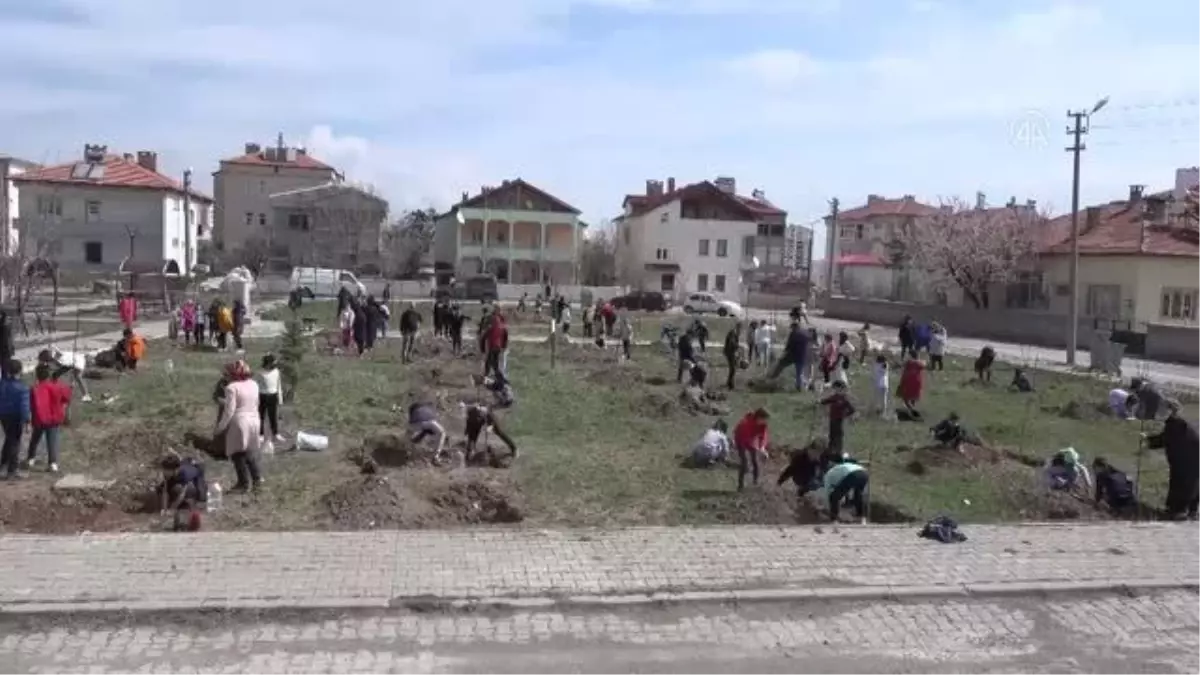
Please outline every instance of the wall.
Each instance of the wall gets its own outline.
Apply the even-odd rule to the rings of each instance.
[[[945,325],[951,336],[973,337],[1008,342],[1033,344],[1050,347],[1065,347],[1068,321],[1064,315],[1031,311],[994,309],[984,311],[963,307],[953,307],[831,296],[824,301],[825,317],[888,326],[898,326],[905,315],[909,315],[921,323],[935,318]],[[1078,333],[1078,347],[1087,347],[1093,328],[1093,320],[1080,317]]]
[[[26,255],[37,255],[39,239],[48,242],[49,248],[43,250],[52,255],[65,269],[115,270],[129,254],[129,227],[137,232],[134,242],[134,258],[140,261],[163,261],[167,243],[163,239],[165,201],[163,191],[67,185],[25,184],[22,189],[21,210],[22,245]],[[62,201],[62,218],[48,218],[37,214],[39,196],[56,198]],[[85,242],[99,242],[102,247],[102,263],[97,265],[85,263]],[[98,217],[86,215],[86,203],[92,200],[100,202],[100,213]]]
[[[1199,265],[1196,258],[1137,256],[1081,256],[1079,268],[1079,311],[1082,316],[1088,312],[1087,297],[1088,285],[1116,285],[1121,287],[1121,314],[1117,318],[1135,321],[1140,332],[1150,323],[1173,323],[1161,317],[1161,295],[1164,288],[1196,289]],[[1040,261],[1050,305],[1049,312],[1069,314],[1070,295],[1056,292],[1069,284],[1069,256],[1054,256]]]
[[[229,164],[223,163],[214,176],[215,219],[214,240],[226,249],[236,249],[248,238],[255,235],[266,236],[266,227],[259,225],[259,215],[265,215],[269,225],[271,209],[269,196],[275,193],[316,186],[334,180],[334,170],[328,170],[265,166]],[[254,214],[251,226],[245,223],[246,213]]]
[[[432,297],[434,287],[432,283],[412,280],[393,280],[359,277],[359,281],[366,287],[366,293],[380,297],[384,288],[390,284],[391,296],[394,300],[414,300]],[[594,299],[609,298],[625,294],[628,289],[618,286],[594,287],[567,285],[553,287],[553,292],[562,294],[573,302],[578,302],[582,290],[591,289]],[[499,284],[497,288],[499,299],[506,302],[514,302],[520,299],[523,293],[527,293],[530,302],[545,289],[539,285]],[[264,276],[256,280],[256,290],[260,293],[275,295],[285,294],[291,290],[290,278],[286,276]]]
[[[1178,362],[1192,364],[1200,364],[1200,331],[1194,326],[1188,327],[1184,326],[1150,323],[1147,329],[1145,358],[1153,360]]]

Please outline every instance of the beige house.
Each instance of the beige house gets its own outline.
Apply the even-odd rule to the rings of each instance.
[[[379,268],[382,231],[388,218],[388,202],[369,188],[340,181],[334,181],[321,185],[282,192],[269,195],[271,217],[266,232],[272,267],[287,267],[300,265],[346,269]]]
[[[864,204],[841,212],[835,222],[832,217],[826,217],[826,275],[831,293],[883,299],[903,298],[930,302],[934,301],[933,293],[907,270],[894,268],[887,245],[918,220],[937,213],[937,207],[918,202],[912,194],[892,199],[871,193]]]
[[[573,284],[577,282],[579,250],[584,224],[580,219],[578,209],[522,179],[505,180],[497,187],[483,187],[474,197],[464,192],[460,203],[437,219],[433,247],[435,266],[441,276],[464,277],[484,272],[494,274],[503,282],[521,284]]]
[[[281,133],[274,146],[263,147],[256,143],[246,143],[242,156],[221,160],[219,170],[213,174],[214,199],[216,203],[213,239],[219,250],[233,250],[241,247],[249,238],[267,239],[271,210],[270,196],[279,193],[323,185],[342,178],[335,169],[308,155],[305,149],[286,146]]]

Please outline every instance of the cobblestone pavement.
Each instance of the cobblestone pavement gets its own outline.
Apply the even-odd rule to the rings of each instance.
[[[1200,529],[1189,523],[1134,524],[966,526],[969,542],[947,545],[918,538],[914,526],[638,528],[606,530],[477,529],[340,533],[304,532],[217,532],[193,534],[113,534],[66,537],[17,535],[0,537],[0,558],[5,564],[4,584],[0,584],[0,610],[45,609],[80,602],[99,609],[211,606],[273,607],[386,607],[392,599],[431,596],[445,599],[722,590],[896,587],[1045,582],[1099,582],[1162,581],[1196,585],[1200,567]]]
[[[1044,600],[1029,598],[941,602],[809,603],[698,606],[594,612],[540,612],[441,614],[386,612],[279,616],[225,614],[139,615],[127,622],[112,619],[0,619],[0,672],[72,673],[155,672],[269,673],[274,672],[790,672],[1168,672],[1193,673],[1200,669],[1197,598],[1192,592],[1174,591],[1141,596],[1087,595]]]

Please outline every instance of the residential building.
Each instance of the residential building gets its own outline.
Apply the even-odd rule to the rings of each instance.
[[[271,266],[288,267],[300,265],[346,269],[379,266],[382,231],[388,216],[388,202],[370,188],[341,181],[334,181],[321,185],[271,194],[268,199],[271,213],[266,234]]]
[[[35,163],[6,155],[0,155],[0,255],[7,256],[18,250],[18,232],[16,226],[16,220],[19,216],[19,208],[20,204],[18,183],[11,179],[30,171],[39,168]]]
[[[1146,194],[1142,185],[1131,185],[1127,199],[1085,208],[1079,215],[1079,315],[1114,322],[1118,329],[1144,334],[1148,324],[1196,325],[1200,294],[1200,233],[1194,220],[1183,213],[1188,198],[1194,199],[1197,186],[1195,168],[1178,171],[1178,189]],[[1070,214],[1053,219],[1047,226],[1046,244],[1039,255],[1037,272],[1029,273],[1025,283],[1042,291],[1034,295],[1016,290],[1016,299],[1010,298],[1009,306],[1069,314],[1071,293],[1069,274],[1071,255]]]
[[[903,280],[890,252],[890,244],[907,228],[912,227],[917,220],[936,214],[939,208],[917,201],[912,194],[898,198],[888,198],[875,194],[867,196],[867,203],[840,212],[835,222],[832,217],[825,217],[826,230],[825,275],[831,292],[837,294],[850,294],[862,297],[892,298],[898,293],[906,296]]]
[[[564,201],[520,178],[504,181],[498,186],[485,186],[473,197],[464,191],[461,201],[448,212],[437,217],[433,250],[435,265],[442,276],[454,275],[460,278],[485,272],[494,274],[502,282],[524,284],[572,284],[577,283],[579,252],[585,225],[579,218],[580,211]]]
[[[128,257],[140,263],[161,263],[165,269],[183,273],[189,261],[196,261],[196,243],[212,223],[212,198],[195,191],[186,191],[181,183],[159,172],[157,153],[149,151],[121,155],[109,154],[106,146],[88,144],[78,162],[32,169],[12,179],[20,188],[19,223],[21,251],[28,257],[49,257],[62,267],[101,271],[117,269]],[[189,237],[188,226],[195,228]]]
[[[645,193],[626,195],[623,205],[623,213],[617,220],[617,268],[620,282],[645,290],[661,291],[677,297],[690,292],[710,292],[732,299],[741,299],[747,289],[743,279],[749,280],[749,261],[756,256],[761,263],[757,275],[783,271],[788,244],[787,213],[766,201],[765,195],[757,190],[752,197],[737,196],[735,179],[722,177],[715,180],[690,184],[677,189],[674,178],[667,178],[665,189],[662,181],[647,180]]]
[[[271,210],[270,195],[324,185],[343,178],[334,168],[310,156],[304,148],[287,146],[281,133],[274,146],[263,147],[253,142],[246,143],[242,156],[221,160],[219,168],[213,175],[213,186],[216,203],[216,222],[213,234],[214,243],[220,250],[232,250],[242,247],[248,239],[267,239]]]

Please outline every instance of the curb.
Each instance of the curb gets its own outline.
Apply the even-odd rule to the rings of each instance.
[[[628,609],[651,606],[791,602],[902,602],[919,600],[1004,598],[1111,593],[1126,595],[1177,590],[1200,593],[1200,580],[1166,579],[1143,579],[1132,581],[1054,581],[1019,583],[977,583],[917,586],[886,586],[760,589],[639,593],[635,594],[468,597],[409,596],[286,600],[282,599],[239,599],[171,602],[151,600],[123,601],[114,600],[63,602],[0,603],[0,617],[30,617],[65,614],[160,613],[191,611],[365,611],[396,610],[426,613],[443,612],[558,610],[603,610]]]

